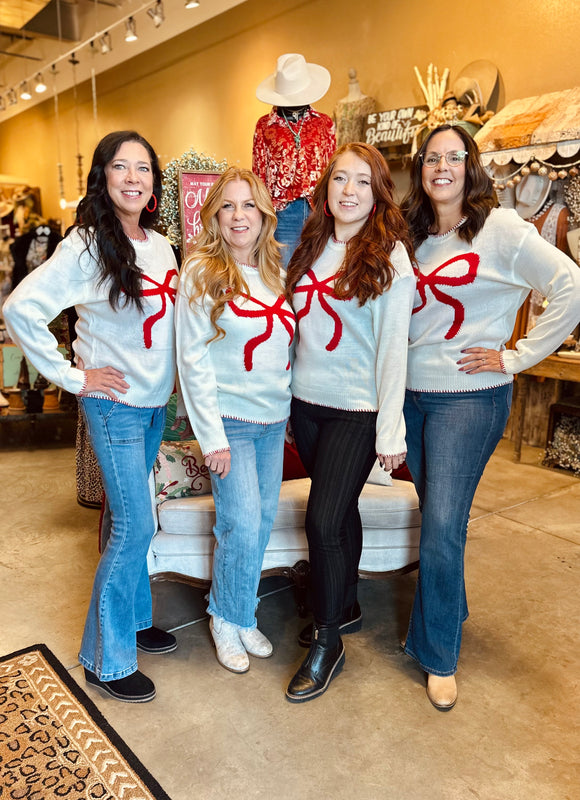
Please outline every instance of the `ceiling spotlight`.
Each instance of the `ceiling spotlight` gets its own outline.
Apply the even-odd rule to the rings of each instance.
[[[147,13],[150,17],[154,23],[155,27],[160,27],[165,19],[164,9],[162,0],[157,0],[154,7],[148,9]]]
[[[185,8],[188,9],[196,8],[200,6],[200,4],[199,0],[186,0],[185,4]]]
[[[20,98],[24,100],[29,100],[33,98],[29,90],[27,81],[23,81],[20,86]]]
[[[106,54],[112,51],[112,43],[111,36],[109,32],[105,32],[99,39],[99,43],[101,54]]]
[[[36,85],[35,87],[35,91],[40,94],[45,92],[47,89],[47,87],[43,80],[41,73],[40,72],[36,74],[35,81]]]
[[[16,104],[18,99],[17,96],[16,91],[12,88],[10,89],[9,89],[7,93],[7,97],[9,105],[14,105]]]
[[[125,41],[128,42],[132,42],[137,40],[136,27],[135,21],[134,21],[133,17],[129,17],[126,21],[125,26],[126,24],[126,28]]]

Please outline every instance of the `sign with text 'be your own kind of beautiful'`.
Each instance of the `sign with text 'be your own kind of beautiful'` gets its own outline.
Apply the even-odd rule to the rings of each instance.
[[[422,105],[376,112],[367,115],[364,134],[366,143],[383,150],[392,150],[392,154],[384,154],[387,157],[399,158],[406,154],[410,154],[415,133],[423,124],[429,113],[428,105]]]

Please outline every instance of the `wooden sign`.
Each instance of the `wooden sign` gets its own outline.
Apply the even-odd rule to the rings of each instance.
[[[182,241],[182,252],[185,257],[192,242],[198,235],[201,229],[200,211],[210,189],[221,173],[220,172],[180,170],[179,179],[179,195]]]
[[[374,112],[367,115],[364,134],[366,143],[373,145],[380,149],[393,149],[389,157],[400,158],[404,155],[411,153],[412,145],[415,134],[426,119],[429,113],[428,105],[422,105],[384,111]]]

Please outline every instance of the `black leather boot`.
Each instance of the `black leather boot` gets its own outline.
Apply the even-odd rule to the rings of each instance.
[[[333,678],[341,671],[345,661],[344,647],[337,628],[331,628],[323,626],[314,626],[314,635],[310,649],[304,661],[290,683],[286,692],[287,699],[292,702],[304,702],[314,698],[325,692]]]
[[[339,634],[341,635],[353,633],[361,630],[362,626],[362,612],[358,601],[355,601],[353,605],[344,609],[339,627]],[[298,640],[299,645],[307,648],[311,646],[314,623],[310,623],[303,628],[299,635]]]

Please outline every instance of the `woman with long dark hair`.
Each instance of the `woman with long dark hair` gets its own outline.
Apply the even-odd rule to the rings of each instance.
[[[96,573],[79,658],[85,669],[86,680],[117,699],[129,702],[146,702],[155,696],[154,683],[137,669],[137,649],[151,653],[169,652],[177,647],[175,637],[152,626],[152,605],[146,558],[155,527],[147,481],[162,439],[167,401],[174,387],[175,369],[173,318],[177,272],[173,251],[164,237],[152,230],[161,196],[161,174],[156,154],[149,143],[135,131],[120,131],[104,136],[94,153],[85,196],[79,204],[76,225],[47,262],[24,279],[7,301],[3,310],[9,332],[33,364],[48,380],[77,395],[102,475],[107,504],[102,536],[102,554]],[[78,315],[74,348],[76,367],[62,356],[47,325],[61,310],[74,306]]]
[[[305,522],[309,548],[314,623],[301,632],[299,641],[310,650],[286,691],[288,700],[301,703],[322,694],[344,663],[344,649],[340,635],[360,629],[361,613],[357,598],[358,567],[362,550],[362,528],[357,501],[376,457],[387,471],[400,465],[405,457],[405,431],[402,413],[408,330],[415,285],[410,258],[411,245],[404,219],[393,200],[393,185],[386,162],[374,147],[361,143],[350,143],[337,150],[319,182],[313,195],[313,210],[304,227],[300,244],[289,263],[288,292],[297,314],[299,332],[293,369],[291,425],[298,451],[312,481]]]
[[[464,621],[468,615],[464,576],[464,556],[468,519],[473,497],[486,464],[503,433],[510,409],[513,374],[529,368],[556,350],[580,319],[580,271],[568,257],[542,239],[534,226],[524,221],[512,210],[497,208],[491,182],[481,163],[476,143],[462,127],[445,125],[432,131],[412,161],[412,187],[403,205],[417,256],[417,295],[411,323],[405,413],[409,467],[420,499],[422,514],[419,575],[405,649],[427,673],[427,694],[434,707],[447,712],[457,700],[456,673]],[[546,297],[548,305],[535,327],[509,351],[504,348],[513,331],[517,311],[534,287]]]

